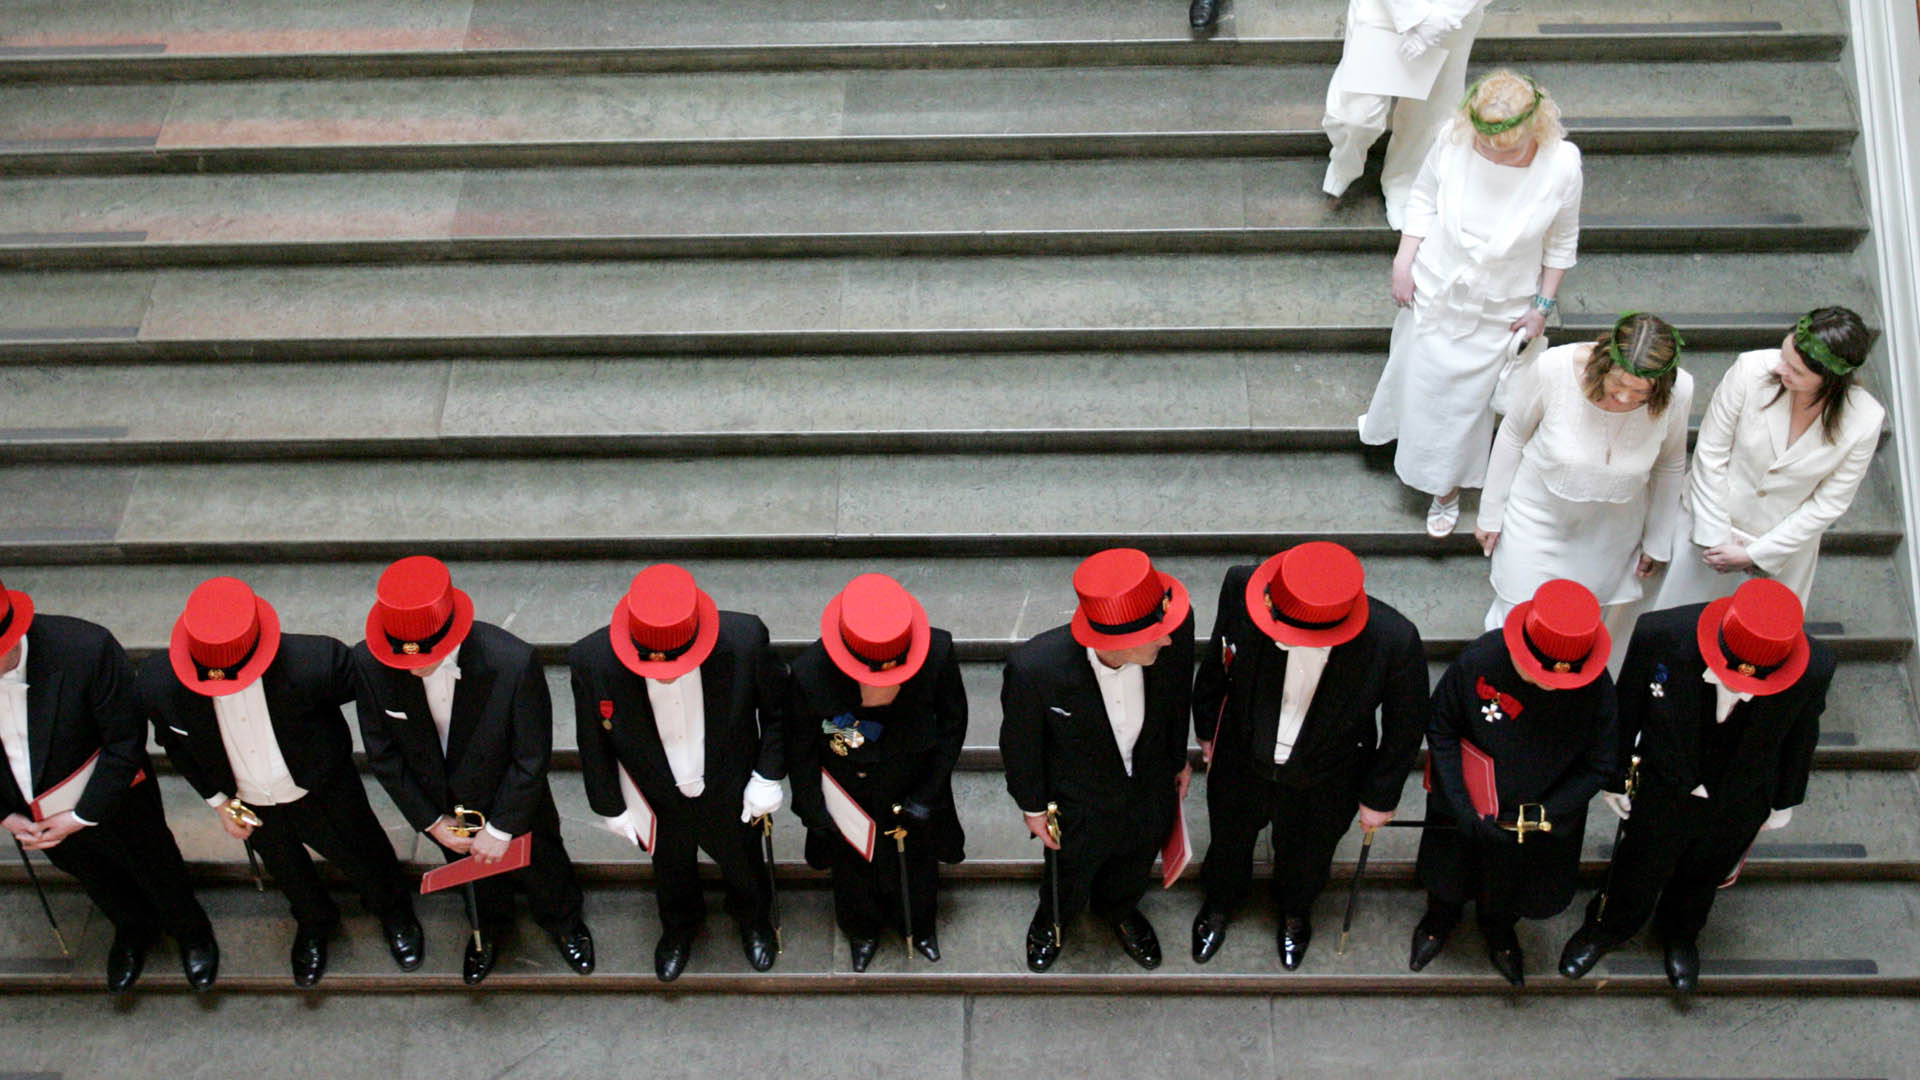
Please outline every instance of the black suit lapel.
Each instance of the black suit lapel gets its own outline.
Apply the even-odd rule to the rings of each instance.
[[[59,720],[60,691],[63,680],[62,673],[41,661],[44,654],[44,648],[29,650],[27,679],[29,684],[27,694],[29,759],[27,773],[36,790],[25,794],[23,802],[48,786],[42,774],[47,766],[53,729]]]
[[[1356,641],[1332,648],[1308,705],[1290,760],[1310,761],[1328,739],[1346,736],[1346,723],[1355,687],[1362,681],[1371,658],[1367,649]]]
[[[640,768],[634,775],[637,782],[643,773],[657,776],[669,787],[676,786],[658,729],[657,720],[653,712],[647,681],[644,677],[627,673],[633,701],[632,708],[625,717],[615,716],[616,730],[624,733],[627,743],[638,751]],[[620,667],[620,673],[626,673],[626,668]]]
[[[1069,700],[1075,706],[1070,720],[1082,720],[1104,732],[1105,738],[1096,740],[1107,763],[1105,769],[1111,775],[1127,777],[1126,760],[1121,756],[1112,720],[1107,713],[1105,700],[1100,683],[1091,666],[1096,660],[1089,660],[1083,650],[1079,650],[1073,667],[1074,677],[1069,687]],[[1144,717],[1141,730],[1135,741],[1135,750],[1147,736],[1153,710],[1152,684],[1146,681],[1143,674]]]
[[[463,648],[459,661],[460,676],[456,681],[450,712],[449,733],[445,759],[450,777],[483,717],[484,708],[489,699],[495,672],[485,664],[484,657]],[[420,692],[424,699],[424,685]]]

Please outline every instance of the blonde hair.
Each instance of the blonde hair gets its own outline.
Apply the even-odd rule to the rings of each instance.
[[[1518,116],[1532,109],[1531,115],[1517,125],[1497,134],[1481,136],[1496,150],[1508,150],[1531,139],[1544,148],[1565,137],[1559,106],[1543,87],[1510,69],[1502,68],[1483,76],[1470,87],[1457,112],[1451,135],[1456,141],[1465,142],[1475,137],[1474,118],[1495,123]]]

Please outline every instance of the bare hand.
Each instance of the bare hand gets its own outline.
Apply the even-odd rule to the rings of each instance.
[[[215,811],[217,817],[228,835],[236,839],[244,841],[250,838],[253,827],[241,821],[237,821],[223,808]]]
[[[1646,555],[1641,555],[1638,561],[1635,572],[1636,576],[1640,578],[1648,578],[1661,570],[1666,566],[1665,562],[1656,560]]]
[[[468,854],[474,843],[474,837],[462,837],[454,834],[446,818],[442,818],[426,830],[429,837],[446,849],[462,855]]]
[[[1053,850],[1059,850],[1060,846],[1050,835],[1047,829],[1047,821],[1045,813],[1024,815],[1025,823],[1031,834],[1038,838],[1046,848]]]
[[[1391,296],[1398,307],[1407,307],[1413,305],[1415,293],[1411,262],[1403,262],[1396,260],[1393,265],[1391,281]]]
[[[22,844],[29,850],[46,850],[55,847],[69,836],[86,827],[69,811],[64,811],[41,823],[35,840]]]
[[[1747,544],[1736,539],[1731,539],[1727,542],[1708,549],[1703,554],[1703,559],[1709,567],[1721,573],[1747,569],[1753,566],[1754,562],[1747,552]]]
[[[1509,331],[1515,331],[1525,329],[1525,340],[1531,340],[1543,335],[1546,327],[1546,313],[1536,308],[1530,308],[1527,312],[1512,322],[1509,327]]]
[[[510,841],[500,839],[491,832],[484,828],[470,837],[470,854],[478,863],[489,864],[498,862],[506,855]]]
[[[0,824],[19,841],[24,844],[37,839],[41,826],[24,815],[13,813],[0,820]]]
[[[1384,826],[1395,817],[1395,811],[1376,811],[1364,805],[1359,806],[1358,821],[1364,832],[1371,832]]]
[[[1189,765],[1182,769],[1176,777],[1177,798],[1185,799],[1191,780],[1193,768]]]
[[[1498,542],[1500,535],[1500,530],[1487,531],[1475,527],[1474,536],[1480,547],[1484,556],[1490,557]]]
[[[1200,741],[1199,745],[1202,753],[1202,763],[1203,769],[1212,763],[1217,737],[1217,732],[1215,739]]]

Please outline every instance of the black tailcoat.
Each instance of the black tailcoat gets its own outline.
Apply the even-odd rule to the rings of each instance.
[[[1429,689],[1425,653],[1415,626],[1392,607],[1370,597],[1367,623],[1354,639],[1332,648],[1287,763],[1272,762],[1289,656],[1246,615],[1245,590],[1255,566],[1231,568],[1223,581],[1212,641],[1202,652],[1193,695],[1194,726],[1200,739],[1215,743],[1207,790],[1212,839],[1204,872],[1209,896],[1221,903],[1235,903],[1249,886],[1254,845],[1260,830],[1273,822],[1279,859],[1274,885],[1292,914],[1301,914],[1322,888],[1337,839],[1347,831],[1360,804],[1381,812],[1395,809],[1426,728]]]
[[[1582,688],[1549,691],[1522,681],[1511,662],[1501,632],[1496,629],[1472,642],[1442,677],[1432,697],[1427,733],[1435,789],[1428,801],[1429,819],[1458,821],[1460,831],[1431,829],[1423,833],[1418,860],[1420,876],[1434,895],[1456,903],[1478,898],[1483,909],[1539,918],[1558,914],[1572,899],[1584,835],[1588,803],[1613,773],[1617,734],[1614,685],[1605,672]],[[1521,845],[1504,832],[1497,840],[1483,836],[1462,777],[1460,742],[1464,739],[1493,757],[1501,819],[1511,821],[1521,803],[1542,804],[1552,833],[1531,833]],[[1520,714],[1488,719],[1478,688],[1481,682],[1521,703]]]

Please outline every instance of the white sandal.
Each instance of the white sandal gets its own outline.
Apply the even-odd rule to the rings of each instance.
[[[1429,507],[1426,519],[1426,527],[1428,535],[1436,539],[1445,539],[1453,533],[1460,516],[1460,496],[1456,490],[1452,500],[1443,502],[1439,496],[1434,497]]]

